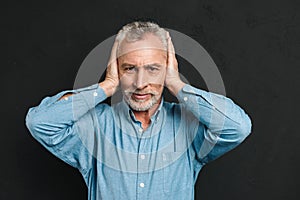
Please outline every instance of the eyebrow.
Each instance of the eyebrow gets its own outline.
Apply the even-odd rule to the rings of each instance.
[[[145,67],[156,66],[160,68],[164,67],[163,66],[163,65],[156,63],[150,63],[152,64],[147,64],[143,66],[140,67]],[[121,68],[126,68],[127,66],[131,66],[136,67],[138,66],[128,63],[123,63],[121,66]]]

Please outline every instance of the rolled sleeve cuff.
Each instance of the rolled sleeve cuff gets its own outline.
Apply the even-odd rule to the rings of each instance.
[[[91,108],[101,102],[105,100],[107,97],[104,91],[99,85],[98,83],[90,86],[78,89],[68,90],[63,91],[48,99],[48,101],[46,100],[45,104],[50,105],[56,103],[62,103],[70,101],[78,100],[80,97],[80,99],[84,99],[89,108]],[[66,97],[63,99],[59,100],[61,97],[69,93],[73,93],[73,95]]]

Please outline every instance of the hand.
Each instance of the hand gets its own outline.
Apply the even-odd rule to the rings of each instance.
[[[103,88],[104,92],[105,92],[107,97],[109,97],[113,95],[116,91],[119,84],[118,66],[117,61],[117,53],[118,43],[119,43],[116,39],[113,45],[109,61],[108,66],[106,70],[106,76],[104,81],[100,83],[99,82],[99,86]]]
[[[176,96],[177,94],[182,88],[185,84],[185,83],[181,81],[178,70],[178,64],[177,60],[175,56],[175,50],[170,36],[168,32],[167,33],[168,46],[167,59],[167,66],[166,71],[165,84],[166,86],[172,94]]]

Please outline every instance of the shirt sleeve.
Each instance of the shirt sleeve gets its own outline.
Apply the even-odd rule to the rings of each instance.
[[[98,122],[95,117],[94,107],[107,98],[103,89],[97,84],[76,90],[67,90],[59,93],[51,97],[44,98],[38,106],[30,108],[26,116],[26,125],[33,137],[47,149],[56,156],[72,166],[79,169],[83,173],[91,167],[92,157],[90,152],[95,144],[93,132],[95,134],[94,128],[97,126],[94,124]],[[74,93],[71,96],[58,100],[64,95],[68,93]]]
[[[194,130],[195,135],[192,146],[195,151],[196,161],[202,165],[203,165],[217,158],[236,147],[239,144],[251,133],[251,121],[249,117],[242,108],[241,108],[230,99],[222,95],[217,94],[199,89],[187,84],[178,92],[177,97],[179,101],[183,106],[183,107],[197,118],[199,123]]]

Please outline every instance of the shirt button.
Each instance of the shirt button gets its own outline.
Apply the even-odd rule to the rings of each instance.
[[[97,92],[94,92],[93,95],[94,96],[96,97],[98,94]]]
[[[68,97],[64,97],[65,100],[68,100]]]
[[[145,155],[142,154],[140,157],[142,158],[140,159],[145,159]]]
[[[141,129],[140,127],[139,132],[142,133],[143,131],[142,127]]]
[[[186,97],[184,97],[183,100],[186,101],[189,99]]]
[[[144,189],[145,185],[144,183],[140,183],[139,185],[142,189],[143,187]]]

